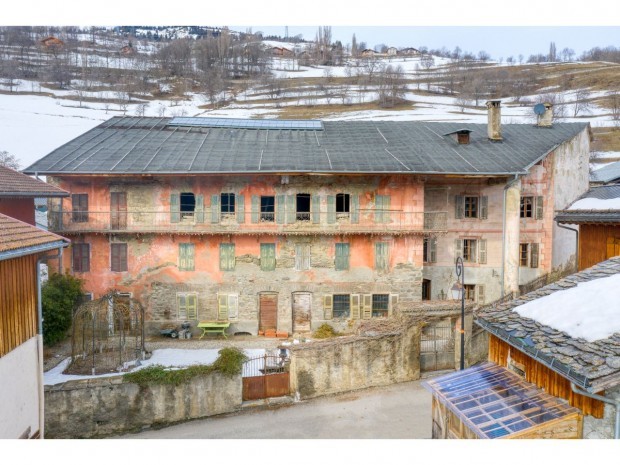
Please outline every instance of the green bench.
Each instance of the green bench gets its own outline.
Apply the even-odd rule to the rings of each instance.
[[[225,331],[230,326],[230,322],[203,321],[198,323],[197,327],[203,330],[200,338],[201,340],[205,335],[209,333],[220,334],[226,338],[227,338]]]

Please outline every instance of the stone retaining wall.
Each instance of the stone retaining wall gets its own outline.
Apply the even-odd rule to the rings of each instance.
[[[91,438],[107,436],[139,430],[146,427],[165,425],[235,411],[240,408],[242,401],[242,384],[240,375],[227,377],[219,373],[214,373],[195,378],[186,384],[177,386],[169,385],[154,385],[143,387],[133,383],[125,382],[121,376],[67,382],[45,388],[45,438]]]

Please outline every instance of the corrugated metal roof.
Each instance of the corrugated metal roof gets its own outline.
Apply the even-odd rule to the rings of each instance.
[[[4,255],[17,250],[31,248],[48,244],[69,243],[67,239],[36,227],[3,214],[0,214],[0,259],[5,259]]]
[[[571,206],[580,200],[588,198],[603,199],[615,199],[620,198],[620,184],[612,184],[614,185],[601,186],[592,188],[580,197],[563,211],[558,212],[555,219],[558,223],[574,224],[585,223],[620,223],[620,211],[600,210],[571,210]]]
[[[375,121],[360,121],[323,122],[324,131],[309,130],[218,128],[169,126],[170,118],[115,117],[62,146],[28,168],[23,172],[44,174],[67,173],[105,173],[134,174],[291,172],[376,173],[503,174],[524,173],[528,167],[560,144],[572,138],[588,126],[582,123],[559,123],[550,128],[514,124],[502,125],[503,142],[490,142],[486,136],[486,124]],[[441,135],[464,129],[474,131],[468,145],[455,145],[451,137]]]
[[[615,162],[608,165],[595,171],[593,171],[590,178],[591,182],[597,182],[608,183],[613,181],[620,180],[620,160],[619,162]]]
[[[14,170],[0,165],[0,197],[54,197],[67,196],[70,194],[63,190]]]

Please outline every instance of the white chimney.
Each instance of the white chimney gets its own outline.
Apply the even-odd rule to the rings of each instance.
[[[501,128],[501,100],[491,100],[486,102],[486,105],[488,109],[488,136],[489,140],[494,141],[502,141]]]
[[[545,108],[544,114],[538,116],[538,127],[552,127],[553,123],[553,104],[547,102],[543,104]]]

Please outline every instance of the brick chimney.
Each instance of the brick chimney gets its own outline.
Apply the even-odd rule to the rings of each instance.
[[[488,136],[489,140],[494,141],[502,141],[501,128],[501,100],[491,100],[486,102],[486,105],[488,109]]]
[[[543,104],[545,107],[545,112],[541,115],[538,116],[538,120],[537,125],[540,127],[552,127],[553,123],[553,104],[547,102]]]

